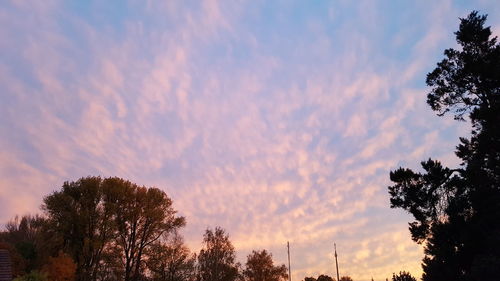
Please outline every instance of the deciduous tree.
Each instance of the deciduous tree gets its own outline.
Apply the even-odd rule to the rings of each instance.
[[[99,267],[105,247],[112,237],[113,233],[113,227],[110,210],[103,204],[103,195],[102,180],[99,176],[82,178],[75,182],[65,182],[61,190],[53,193],[45,198],[42,207],[48,217],[49,229],[54,239],[58,239],[61,243],[57,250],[62,250],[70,255],[77,265],[77,280],[87,281],[88,280],[96,280]]]
[[[317,279],[313,277],[305,277],[304,281],[335,281],[335,279],[327,275],[322,274],[320,275],[319,275]]]
[[[195,281],[195,268],[196,256],[191,254],[188,247],[184,243],[182,237],[178,235],[172,235],[172,237],[168,237],[163,241],[158,242],[152,245],[152,246],[147,252],[147,267],[151,273],[151,279],[154,281]]]
[[[38,259],[43,256],[43,252],[40,246],[41,242],[40,240],[42,235],[43,227],[45,219],[38,215],[25,215],[21,217],[16,216],[6,224],[6,231],[0,233],[0,240],[13,246],[16,250],[23,260],[26,272],[33,270],[37,265]]]
[[[71,281],[75,280],[76,265],[70,256],[66,254],[61,251],[56,257],[49,257],[47,263],[43,266],[43,270],[47,275],[48,279],[52,281]]]
[[[185,221],[184,217],[178,216],[172,206],[172,201],[164,191],[154,187],[148,188],[134,184],[128,181],[118,178],[109,178],[104,180],[105,192],[105,205],[110,208],[116,228],[116,245],[122,252],[124,263],[124,281],[137,280],[142,276],[144,267],[143,261],[143,257],[147,248],[157,241],[161,236],[173,231],[185,225]]]
[[[204,235],[203,246],[198,256],[198,281],[233,281],[237,279],[239,274],[238,265],[235,261],[235,250],[231,242],[230,242],[228,234],[220,227],[216,227],[215,230],[207,229]]]
[[[280,281],[288,279],[287,269],[284,264],[275,267],[272,257],[272,255],[265,250],[257,251],[254,250],[247,258],[247,261],[245,265],[245,269],[243,271],[243,276],[246,281]]]
[[[331,277],[327,275],[322,275],[324,274],[320,275],[319,275],[317,279],[317,281],[334,281],[334,278]]]

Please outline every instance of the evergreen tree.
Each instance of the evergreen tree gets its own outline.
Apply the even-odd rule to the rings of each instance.
[[[415,221],[410,223],[410,231],[414,240],[425,245],[425,256],[423,261],[424,281],[437,280],[497,280],[500,271],[500,47],[496,37],[491,37],[490,27],[483,27],[487,17],[474,11],[461,20],[459,29],[455,34],[460,50],[448,49],[444,51],[445,57],[427,77],[427,84],[432,88],[427,98],[428,103],[440,116],[451,112],[457,120],[470,121],[472,126],[471,136],[467,138],[460,138],[460,143],[457,147],[456,154],[462,161],[460,167],[452,169],[442,166],[440,162],[432,159],[422,162],[423,173],[415,172],[409,169],[401,168],[390,173],[390,178],[395,184],[389,187],[392,208],[403,208],[414,216]]]

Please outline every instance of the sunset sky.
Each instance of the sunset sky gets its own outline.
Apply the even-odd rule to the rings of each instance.
[[[333,243],[337,243],[340,275],[350,275],[355,281],[382,280],[403,269],[419,277],[422,249],[410,239],[407,223],[412,218],[402,211],[389,208],[389,171],[400,166],[418,168],[418,162],[432,156],[449,165],[458,164],[453,152],[459,136],[468,134],[468,124],[455,121],[450,117],[437,117],[426,104],[425,76],[441,58],[443,49],[456,46],[453,33],[458,27],[459,19],[474,9],[489,14],[488,23],[496,35],[500,33],[500,6],[497,1],[328,1],[324,0],[284,1],[237,0],[219,1],[1,1],[0,13],[0,223],[4,223],[17,214],[38,213],[44,196],[61,187],[62,183],[90,175],[118,176],[142,185],[160,187],[173,199],[175,208],[188,220],[182,232],[190,249],[199,251],[205,228],[219,226],[227,230],[242,263],[252,249],[266,249],[272,252],[276,262],[286,263],[286,241],[291,242],[292,280],[298,281],[307,276],[323,274],[334,276]]]

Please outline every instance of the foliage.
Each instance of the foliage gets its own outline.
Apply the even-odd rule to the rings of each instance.
[[[46,275],[45,273],[34,270],[35,271],[31,271],[30,273],[25,275],[21,277],[16,278],[12,281],[47,281],[49,280]]]
[[[196,259],[195,255],[191,255],[189,249],[184,243],[182,238],[178,235],[174,235],[165,241],[158,242],[152,245],[148,252],[148,259],[146,262],[148,268],[151,272],[151,279],[154,281],[194,281],[195,277],[195,265]]]
[[[279,266],[274,266],[272,255],[265,250],[257,251],[253,250],[251,254],[247,256],[247,261],[245,267],[243,271],[243,276],[246,281],[279,281],[288,279],[287,269],[285,265],[283,264]]]
[[[235,250],[229,239],[228,235],[221,227],[216,227],[215,230],[207,229],[204,235],[203,246],[198,256],[198,281],[233,281],[238,278],[239,272],[238,267],[240,266],[235,261]]]
[[[320,274],[322,275],[319,275],[317,279],[313,277],[306,277],[305,276],[304,281],[335,281],[335,279],[327,275]]]
[[[353,279],[349,276],[341,276],[339,280],[342,281],[353,281]]]
[[[470,120],[472,127],[471,138],[461,138],[455,154],[462,160],[460,167],[453,169],[445,167],[438,161],[430,159],[421,163],[424,171],[420,173],[404,168],[391,172],[390,177],[395,184],[389,187],[391,198],[391,207],[405,209],[414,216],[415,221],[410,224],[410,231],[414,240],[425,245],[425,256],[423,261],[424,281],[435,280],[494,280],[500,273],[500,194],[500,47],[495,38],[491,38],[490,27],[483,27],[487,17],[473,11],[467,18],[461,19],[459,30],[455,34],[461,50],[445,49],[445,57],[427,77],[427,84],[432,87],[427,99],[428,104],[441,115],[451,112],[456,120]]]
[[[119,178],[111,178],[105,180],[106,192],[105,205],[110,207],[116,227],[118,233],[116,246],[121,249],[125,262],[125,281],[138,279],[142,272],[142,260],[146,250],[163,235],[185,225],[185,218],[176,216],[176,212],[172,207],[172,201],[161,189],[141,187]]]
[[[51,281],[71,281],[75,280],[76,265],[70,256],[66,254],[61,251],[56,257],[49,257],[47,264],[43,265],[43,270]]]
[[[111,221],[110,219],[111,215],[109,210],[103,202],[103,191],[102,184],[103,180],[99,177],[82,178],[75,182],[65,182],[61,189],[44,198],[44,203],[42,207],[47,216],[51,231],[60,244],[55,247],[54,251],[57,249],[69,253],[77,265],[77,280],[96,280],[96,276],[99,264],[102,259],[102,254],[107,243],[112,236]]]
[[[398,274],[394,274],[393,272],[392,281],[417,281],[415,277],[414,277],[408,272],[403,271]]]
[[[6,231],[0,234],[0,240],[12,246],[19,257],[18,258],[22,260],[23,270],[28,271],[33,270],[38,264],[40,259],[43,255],[41,249],[37,248],[39,238],[40,239],[42,230],[45,220],[41,217],[37,215],[34,216],[30,215],[25,215],[21,217],[16,216],[5,225]]]
[[[175,216],[176,212],[172,207],[172,200],[162,191],[156,188],[141,187],[128,181],[118,178],[86,177],[74,182],[65,182],[62,189],[46,197],[42,207],[47,217],[48,233],[51,233],[53,247],[49,252],[61,250],[69,254],[76,264],[76,280],[136,280],[144,275],[145,267],[143,260],[147,249],[164,234],[174,231],[185,224],[184,217]]]
[[[317,279],[317,281],[333,281],[335,280],[331,277],[327,275],[322,275],[324,274],[320,275],[319,275]]]

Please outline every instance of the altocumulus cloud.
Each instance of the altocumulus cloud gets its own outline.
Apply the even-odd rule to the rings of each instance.
[[[189,223],[183,234],[193,250],[199,249],[203,230],[208,226],[219,225],[227,229],[242,261],[252,249],[268,248],[280,263],[286,260],[285,243],[292,242],[293,280],[323,273],[334,275],[331,259],[333,240],[339,245],[341,274],[349,274],[356,280],[382,279],[401,269],[419,274],[422,250],[410,240],[406,223],[410,218],[400,211],[390,210],[386,189],[389,171],[401,165],[416,167],[417,162],[433,155],[449,164],[457,164],[452,152],[458,136],[467,133],[467,127],[449,119],[436,117],[425,104],[424,76],[440,57],[443,49],[454,45],[452,35],[460,17],[474,8],[489,13],[492,25],[499,26],[500,11],[493,1],[482,1],[473,7],[447,1],[405,4],[383,1],[333,2],[204,1],[189,3],[184,1],[160,3],[153,1],[107,2],[14,1],[3,3],[0,9],[0,110],[2,114],[0,146],[0,221],[4,222],[16,214],[37,212],[43,196],[59,188],[62,182],[88,175],[120,176],[141,184],[157,186],[166,190]]]

